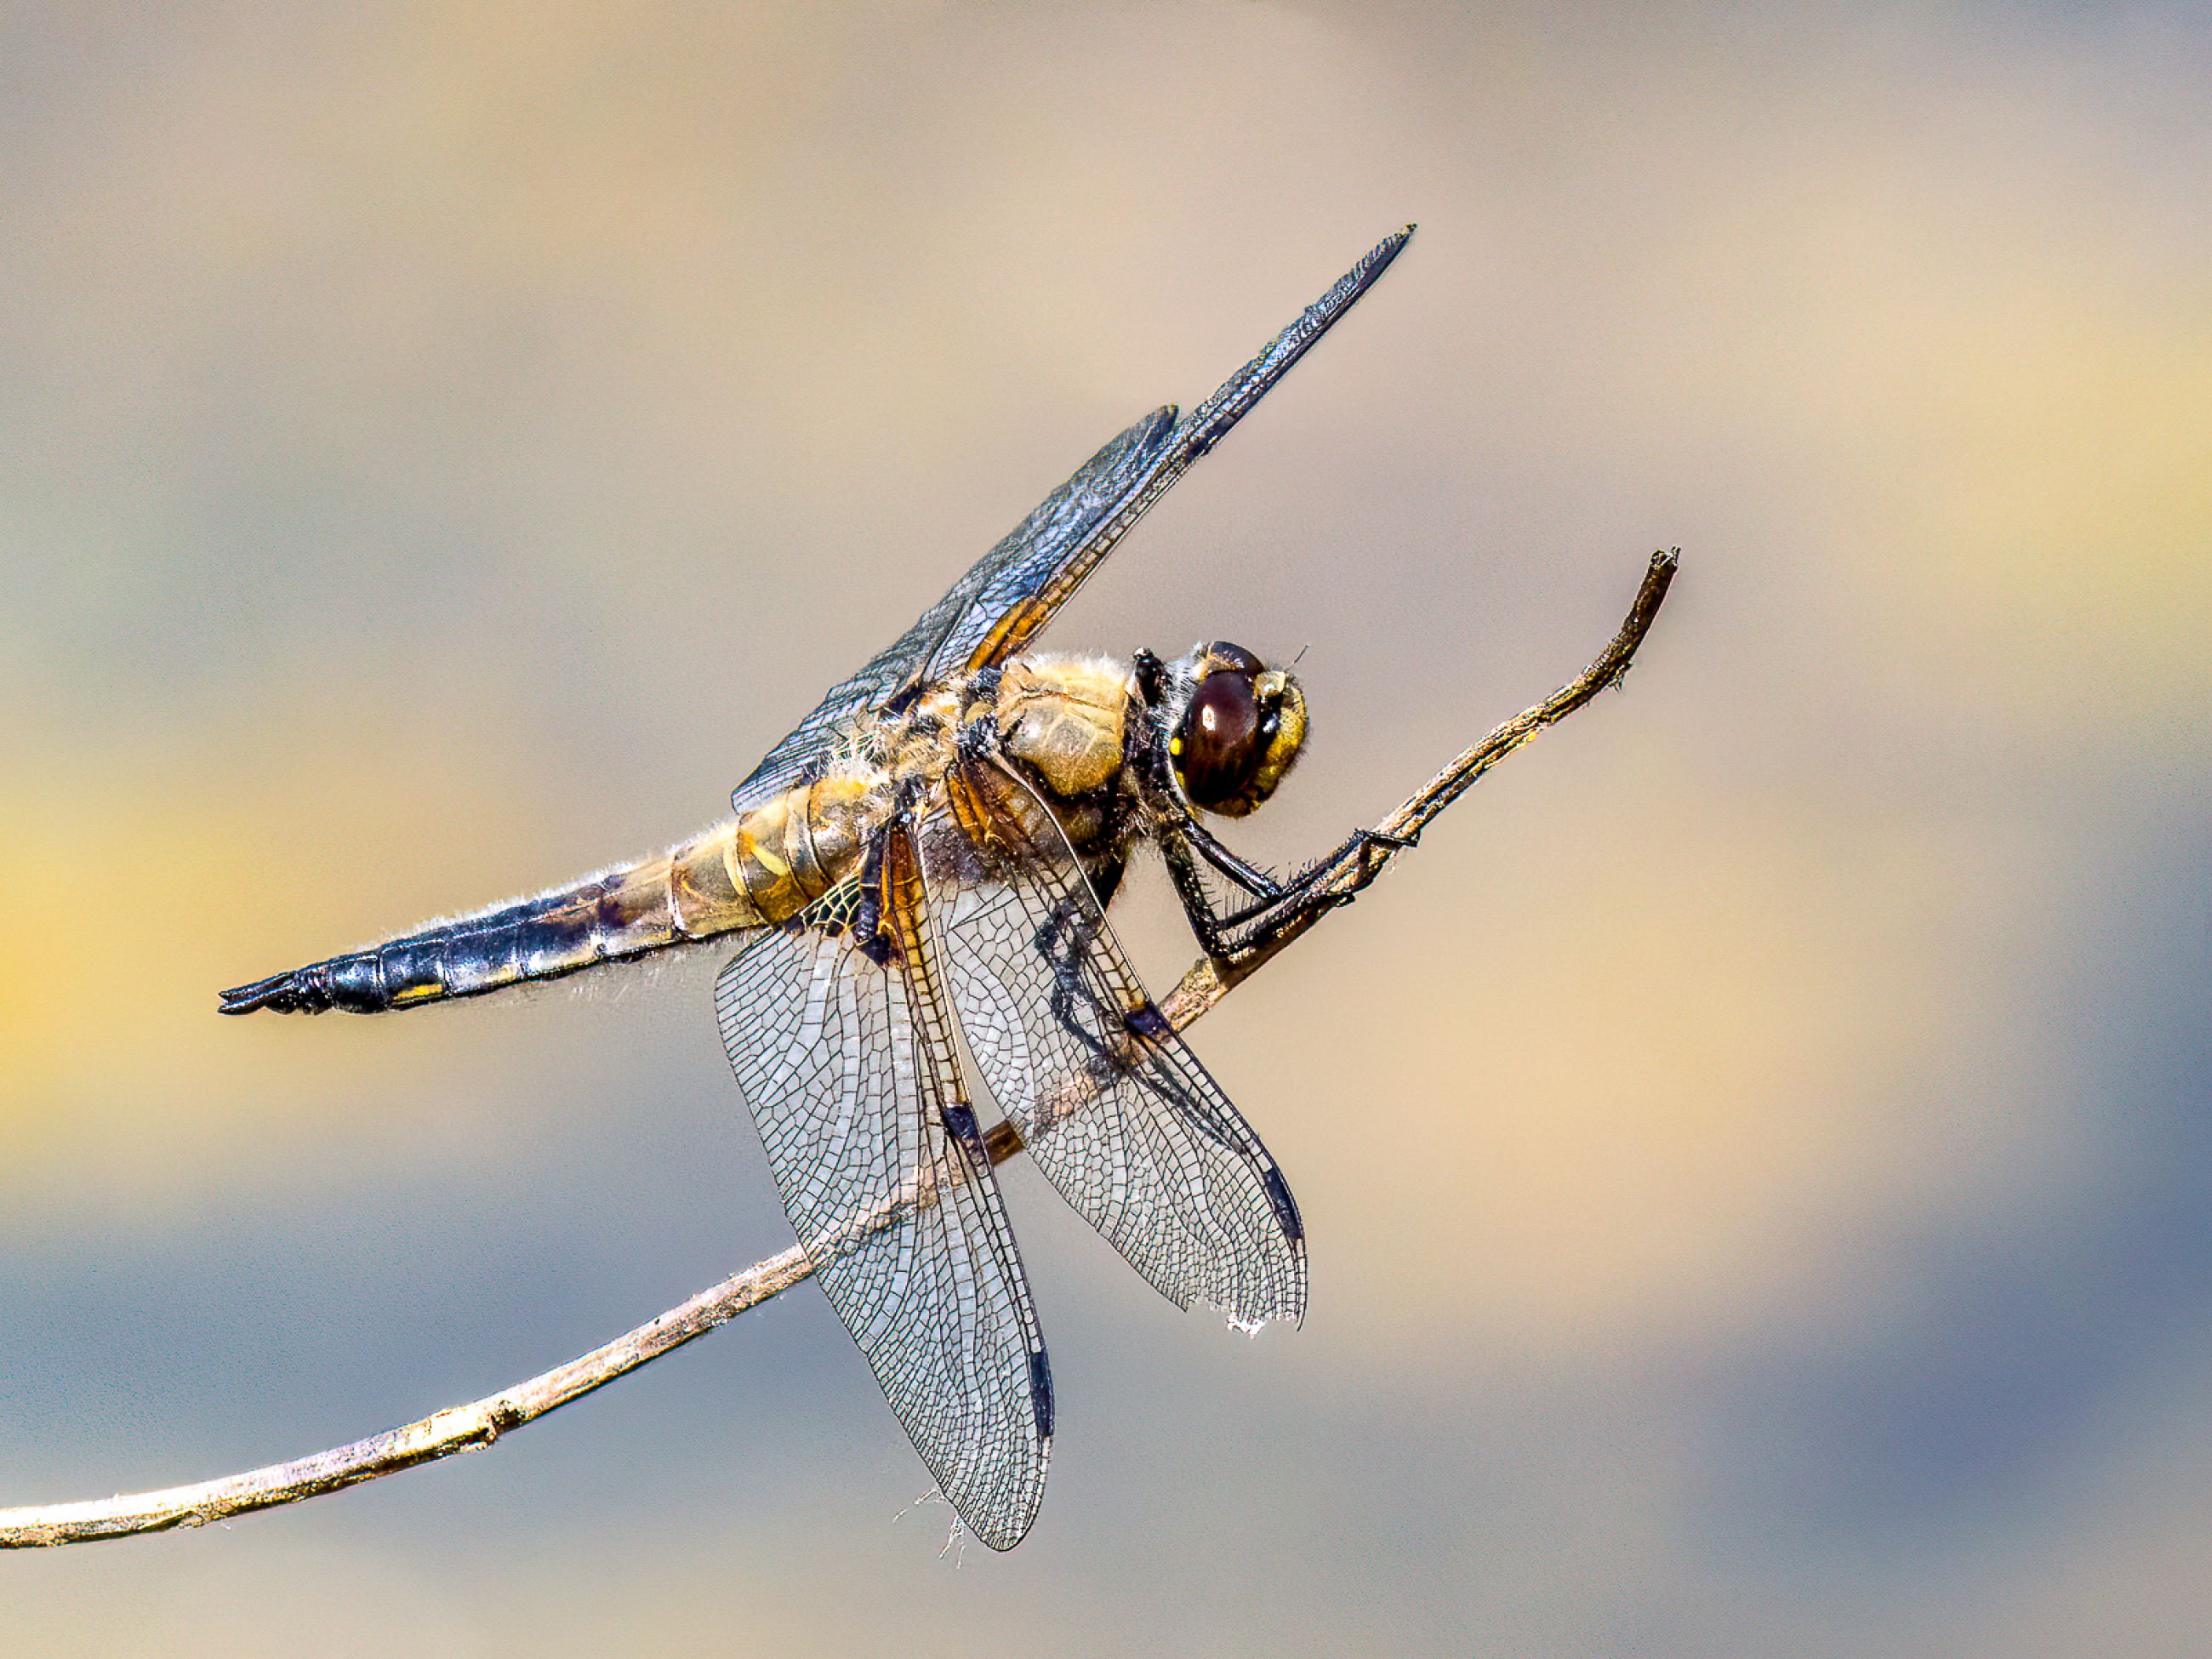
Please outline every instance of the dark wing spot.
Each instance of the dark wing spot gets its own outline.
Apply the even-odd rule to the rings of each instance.
[[[1034,1408],[1042,1437],[1048,1441],[1054,1431],[1054,1403],[1048,1358],[1044,1350],[1039,1346],[1030,1354],[1030,1377]]]
[[[1279,1168],[1271,1165],[1265,1172],[1264,1182],[1270,1204],[1286,1238],[1296,1242],[1304,1238],[1302,1220]]]
[[[1158,1039],[1170,1034],[1172,1028],[1155,1004],[1148,1000],[1125,1012],[1124,1024],[1132,1033],[1146,1038]]]

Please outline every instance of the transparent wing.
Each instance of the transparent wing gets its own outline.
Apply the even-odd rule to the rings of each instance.
[[[1190,415],[1176,421],[1139,471],[1111,497],[1103,493],[1081,514],[1051,514],[1051,499],[990,556],[998,565],[930,659],[932,676],[990,665],[1016,653],[1042,629],[1124,535],[1198,459],[1208,452],[1354,304],[1395,258],[1413,233],[1410,226],[1380,243]],[[1173,416],[1172,407],[1152,417]]]
[[[927,680],[946,641],[978,629],[977,619],[1020,600],[1034,565],[1050,566],[1071,544],[1080,544],[1086,526],[1146,475],[1175,428],[1175,410],[1166,407],[1143,418],[1109,442],[971,568],[903,635],[826,695],[818,707],[769,753],[732,794],[738,811],[773,798],[799,781],[816,758],[835,748],[857,720],[882,708],[903,687]]]
[[[860,948],[854,931],[860,886],[848,881],[786,927],[764,934],[726,965],[717,985],[717,1015],[738,1082],[751,1105],[786,1210],[827,1297],[866,1357],[889,1403],[963,1522],[992,1548],[1008,1549],[1027,1531],[1042,1499],[1053,1425],[1052,1391],[1042,1334],[983,1141],[963,1092],[949,1025],[926,955],[909,849],[892,882],[902,921],[885,936],[899,942],[882,966]]]
[[[902,691],[956,672],[988,666],[1014,654],[1041,630],[1124,535],[1197,459],[1206,453],[1358,299],[1401,250],[1413,232],[1411,227],[1383,240],[1191,415],[1180,419],[1172,405],[1144,417],[1107,445],[979,562],[906,633],[830,693],[733,792],[733,804],[741,811],[790,787],[861,718],[896,698]]]
[[[963,763],[948,778],[946,805],[922,826],[923,868],[933,923],[942,938],[945,978],[969,1048],[994,1096],[1054,1185],[1151,1283],[1180,1307],[1206,1301],[1243,1326],[1304,1316],[1308,1275],[1302,1222],[1279,1167],[1243,1118],[1144,993],[1054,818],[1029,787],[993,763]]]

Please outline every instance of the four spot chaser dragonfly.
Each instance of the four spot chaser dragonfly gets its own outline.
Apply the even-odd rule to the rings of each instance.
[[[715,989],[720,1030],[798,1237],[899,1419],[963,1523],[994,1549],[1018,1542],[1040,1506],[1054,1422],[1054,1394],[1040,1326],[956,1048],[955,1024],[989,1094],[1062,1196],[1171,1302],[1212,1304],[1241,1327],[1304,1317],[1308,1273],[1301,1217],[1275,1160],[1143,990],[1103,914],[1137,846],[1157,846],[1202,946],[1219,957],[1341,896],[1273,878],[1236,856],[1200,819],[1248,815],[1267,799],[1301,752],[1308,710],[1292,675],[1224,641],[1169,663],[1145,652],[1126,663],[1027,648],[1128,529],[1352,306],[1404,246],[1411,228],[1383,241],[1191,415],[1162,407],[1108,443],[895,641],[832,691],[733,792],[734,818],[667,853],[223,993],[222,1012],[379,1012],[474,995],[725,934],[743,939]]]

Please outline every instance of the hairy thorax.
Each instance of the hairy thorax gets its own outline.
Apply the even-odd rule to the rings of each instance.
[[[1000,681],[994,713],[1003,751],[1029,766],[1051,793],[1068,801],[1089,795],[1113,781],[1123,763],[1128,711],[1135,690],[1128,666],[1102,659],[1060,654],[1016,659],[1006,665]]]
[[[963,726],[990,721],[1000,750],[1042,787],[1078,849],[1114,836],[1110,787],[1121,773],[1133,684],[1128,667],[1092,657],[1043,655],[1013,659],[995,677],[943,682],[902,712],[861,727],[850,750],[817,779],[779,796],[672,855],[686,931],[700,933],[782,921],[858,868],[868,839],[894,814],[907,781],[945,777],[956,762]]]

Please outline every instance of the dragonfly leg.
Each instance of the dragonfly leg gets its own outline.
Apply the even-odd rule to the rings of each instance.
[[[1164,838],[1163,848],[1174,884],[1198,940],[1209,956],[1224,960],[1258,948],[1310,913],[1350,902],[1379,875],[1386,854],[1415,845],[1417,838],[1364,829],[1353,831],[1337,848],[1286,880],[1279,880],[1239,858],[1194,818],[1186,817],[1174,834]],[[1206,890],[1198,866],[1200,859],[1249,896],[1250,902],[1231,908],[1218,907]],[[1357,860],[1349,881],[1334,880],[1347,863]]]

